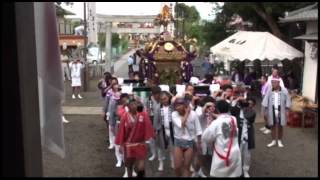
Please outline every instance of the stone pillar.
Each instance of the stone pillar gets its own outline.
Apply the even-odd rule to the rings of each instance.
[[[105,71],[111,72],[112,67],[112,63],[111,54],[112,53],[111,44],[112,33],[111,28],[112,28],[112,24],[113,23],[109,22],[104,23],[106,24],[106,29],[105,34],[106,32],[105,48],[106,55],[105,58],[106,58],[105,61],[106,65],[105,67]]]

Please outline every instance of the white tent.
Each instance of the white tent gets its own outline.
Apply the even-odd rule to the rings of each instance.
[[[260,60],[282,60],[287,59],[291,60],[295,58],[304,57],[303,53],[292,47],[278,38],[268,32],[239,31],[216,45],[210,48],[210,51],[220,59],[222,59],[225,61],[239,60],[241,61],[248,60],[252,61],[257,59]]]

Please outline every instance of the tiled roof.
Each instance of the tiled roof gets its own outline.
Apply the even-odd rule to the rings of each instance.
[[[293,11],[288,13],[288,15],[284,18],[279,17],[280,22],[284,23],[287,22],[307,21],[317,21],[318,19],[318,3],[315,3],[315,4],[308,6],[304,8]]]
[[[294,39],[310,40],[318,40],[318,33],[313,33],[311,34],[307,34],[295,37]]]

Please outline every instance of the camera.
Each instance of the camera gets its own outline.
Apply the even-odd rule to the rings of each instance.
[[[185,101],[191,102],[193,98],[193,96],[189,94],[186,94],[184,98]]]
[[[141,104],[137,106],[137,111],[139,112],[143,112],[143,107],[144,109],[143,104],[142,106]]]
[[[240,101],[239,104],[242,108],[245,108],[249,106],[249,104],[245,99],[244,101]]]

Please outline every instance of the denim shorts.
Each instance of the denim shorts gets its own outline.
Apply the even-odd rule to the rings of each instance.
[[[193,140],[189,141],[187,140],[179,139],[175,138],[174,141],[174,145],[178,147],[184,148],[185,149],[189,148],[193,148],[195,143]]]

